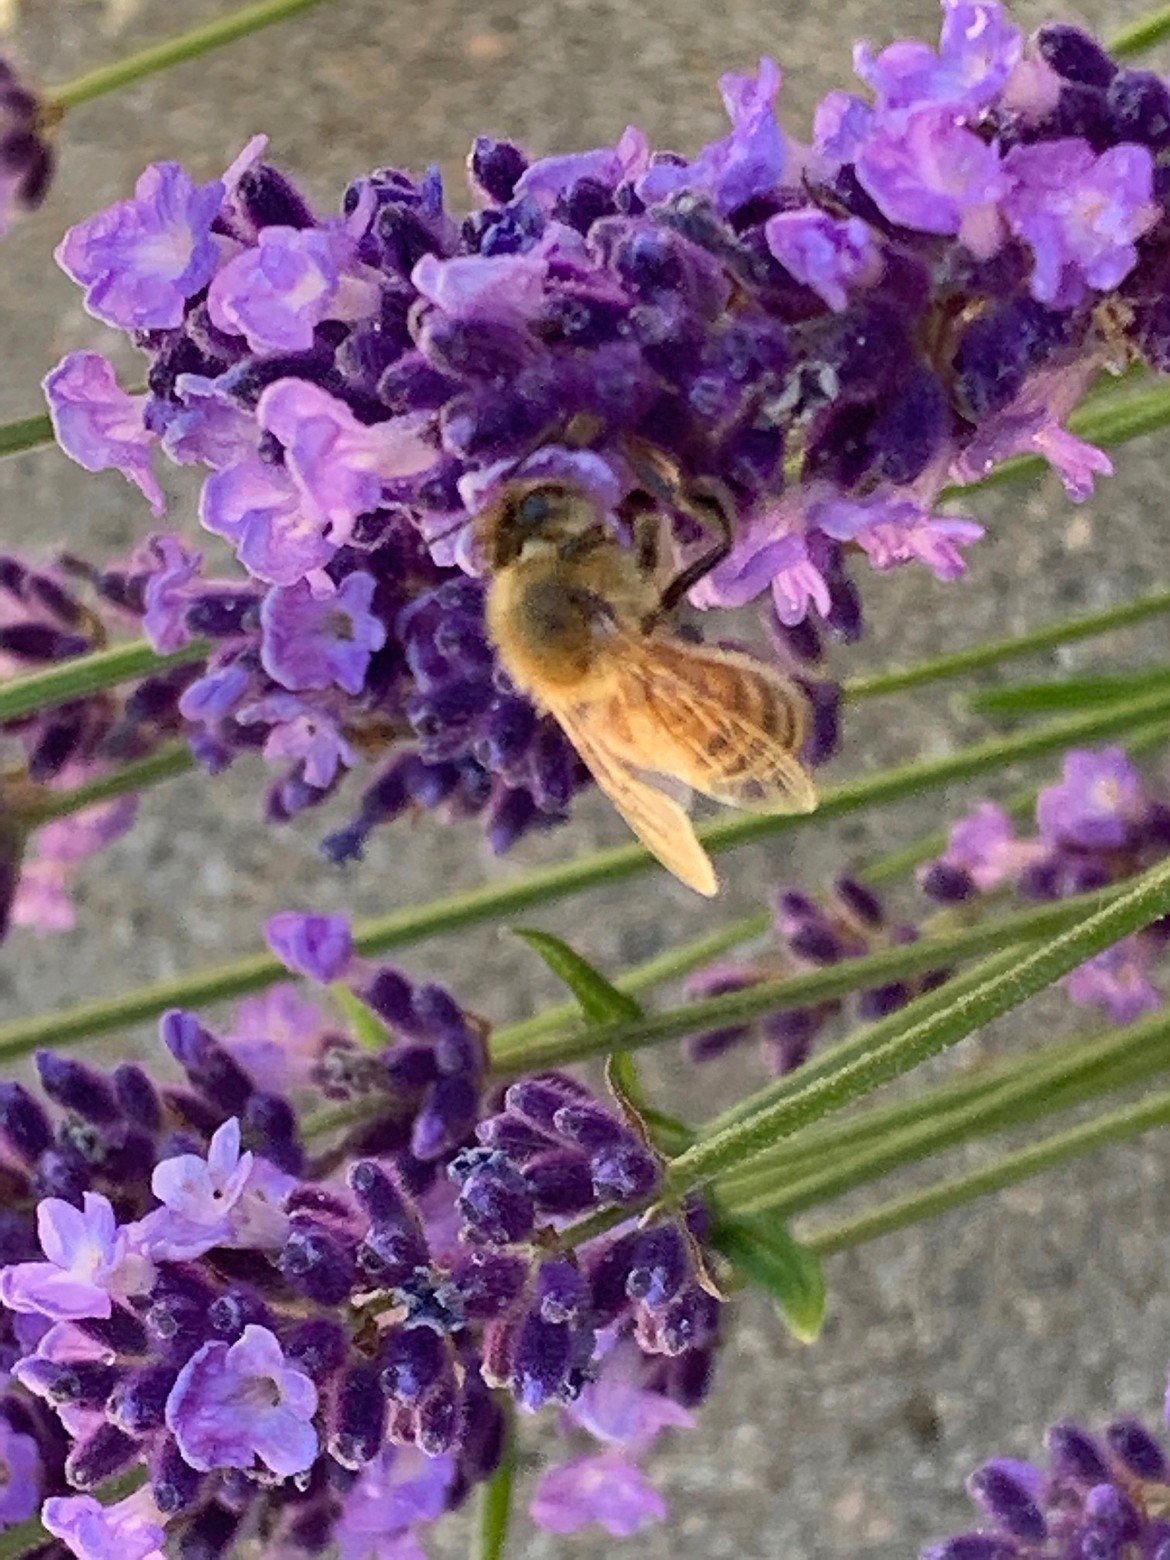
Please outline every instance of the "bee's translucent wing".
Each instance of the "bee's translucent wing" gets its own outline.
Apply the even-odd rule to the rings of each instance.
[[[687,886],[709,898],[718,892],[718,882],[710,859],[696,837],[691,821],[679,803],[655,787],[641,771],[658,767],[649,756],[614,745],[614,736],[623,730],[620,718],[614,726],[615,709],[622,704],[619,692],[600,699],[547,705],[597,782],[626,822],[651,853]]]
[[[660,771],[723,804],[744,810],[771,813],[812,811],[818,802],[813,782],[798,756],[807,735],[808,707],[803,693],[782,674],[744,654],[675,640],[626,636],[612,649],[616,665],[620,657],[622,693],[610,713],[614,749],[645,768]]]

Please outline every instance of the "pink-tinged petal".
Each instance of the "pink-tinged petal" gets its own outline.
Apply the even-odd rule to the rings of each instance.
[[[314,505],[309,507],[287,471],[253,456],[232,467],[212,474],[203,485],[199,516],[205,528],[234,542],[240,562],[257,579],[277,585],[293,585],[311,571],[330,562],[337,545],[327,534],[326,521]]]
[[[663,1520],[668,1515],[665,1502],[638,1467],[610,1454],[576,1459],[548,1470],[541,1478],[531,1502],[530,1514],[538,1526],[552,1533],[572,1533],[596,1522],[617,1538],[629,1537],[651,1522]]]
[[[45,378],[43,386],[57,442],[66,454],[89,472],[116,469],[143,493],[157,518],[165,509],[165,497],[151,466],[151,452],[158,438],[145,427],[144,415],[147,395],[132,396],[119,387],[112,365],[102,355],[91,352],[70,353]]]
[[[147,1487],[107,1506],[91,1495],[53,1496],[44,1502],[40,1517],[46,1529],[66,1546],[78,1560],[164,1560],[162,1549],[164,1534],[163,1519]]]
[[[766,242],[771,252],[797,281],[815,291],[832,310],[840,312],[848,306],[850,289],[876,282],[882,268],[882,262],[868,225],[857,218],[839,219],[819,210],[811,209],[779,213],[767,221],[764,228]]]
[[[252,352],[308,350],[313,345],[315,327],[330,315],[342,278],[337,236],[324,230],[270,226],[259,231],[256,244],[232,258],[213,280],[207,298],[212,324],[229,335],[244,335]]]

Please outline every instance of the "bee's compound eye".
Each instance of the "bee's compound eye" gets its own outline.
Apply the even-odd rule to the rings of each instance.
[[[547,523],[553,514],[553,505],[549,493],[543,490],[536,490],[525,495],[518,503],[515,510],[515,520],[521,526],[527,529],[535,529]]]

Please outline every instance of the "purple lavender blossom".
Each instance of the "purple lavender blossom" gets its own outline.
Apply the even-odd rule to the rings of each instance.
[[[1135,936],[1116,943],[1068,975],[1066,987],[1072,1000],[1082,1005],[1099,1007],[1105,1011],[1111,1022],[1118,1024],[1132,1023],[1146,1013],[1157,1011],[1163,1004],[1162,996],[1150,980],[1147,972],[1154,960],[1156,951],[1148,940]]]
[[[295,912],[283,912],[268,919],[265,928],[265,937],[273,951],[293,971],[325,985],[342,976],[354,954],[348,919],[344,916],[306,915]]]
[[[314,328],[328,317],[341,281],[336,235],[323,231],[275,226],[262,229],[257,236],[257,245],[232,258],[215,277],[208,293],[208,308],[213,325],[227,335],[244,335],[251,351],[305,351],[312,347]]]
[[[1098,753],[1082,750],[1071,750],[1064,760],[1063,784],[1045,788],[1037,802],[1037,822],[1045,842],[1054,846],[1065,844],[1092,850],[1105,850],[1123,846],[1146,807],[1141,779],[1122,748],[1113,745]]]
[[[182,1369],[166,1401],[166,1423],[189,1466],[202,1470],[224,1467],[250,1469],[257,1458],[278,1476],[289,1476],[309,1468],[318,1453],[319,1437],[312,1423],[319,1397],[311,1378],[288,1364],[277,1339],[267,1328],[249,1324],[233,1345],[212,1341],[202,1345]]]
[[[111,1505],[104,1505],[91,1495],[55,1496],[44,1501],[41,1518],[48,1532],[62,1541],[78,1560],[162,1560],[164,1533],[162,1518],[154,1504],[149,1488],[144,1488]]]
[[[178,164],[162,163],[149,166],[136,183],[135,197],[70,229],[55,252],[58,263],[86,291],[85,306],[98,320],[129,330],[172,328],[182,325],[185,301],[207,285],[219,264],[221,252],[211,232],[226,190],[222,180],[197,187]]]
[[[764,230],[769,250],[796,280],[812,288],[835,313],[847,308],[850,288],[876,280],[881,270],[881,261],[869,227],[857,217],[841,219],[816,210],[780,212],[766,223]]]
[[[434,1521],[446,1509],[448,1493],[456,1473],[455,1459],[448,1455],[428,1457],[413,1447],[386,1447],[375,1461],[367,1464],[346,1497],[335,1532],[340,1560],[414,1560],[423,1554],[411,1529]]]
[[[347,576],[334,595],[315,596],[306,582],[271,590],[265,598],[261,614],[262,625],[261,656],[265,671],[282,686],[295,691],[336,685],[354,696],[362,691],[371,656],[386,643],[387,628],[370,610],[377,584],[374,576],[359,570]]]
[[[10,911],[12,925],[31,927],[42,935],[71,929],[76,923],[76,911],[69,892],[80,865],[89,857],[130,830],[137,814],[137,797],[127,796],[83,810],[44,826],[34,834],[31,849],[25,854]]]
[[[57,1198],[45,1198],[37,1208],[37,1230],[45,1261],[18,1263],[0,1270],[0,1303],[17,1312],[29,1312],[54,1319],[110,1317],[114,1301],[148,1289],[152,1275],[151,1263],[135,1243],[135,1232],[118,1226],[109,1199],[97,1193],[85,1192],[83,1211]]]
[[[638,1466],[610,1451],[597,1455],[578,1458],[549,1469],[541,1479],[530,1506],[530,1514],[539,1527],[554,1533],[573,1533],[595,1521],[616,1538],[629,1538],[649,1523],[662,1520],[667,1516],[666,1504]]]
[[[102,355],[91,352],[69,353],[42,383],[52,418],[55,437],[63,450],[87,470],[94,472],[116,468],[146,496],[156,517],[164,512],[165,498],[152,468],[151,451],[157,441],[145,425],[146,396],[131,396],[118,386],[112,365]]]
[[[936,102],[973,116],[993,102],[1006,87],[1023,54],[1023,37],[1008,21],[999,5],[961,0],[946,0],[940,46],[937,53],[919,40],[897,42],[875,57],[869,45],[859,43],[854,52],[854,65],[859,76],[874,90],[880,112],[909,107],[922,102]]]
[[[206,1158],[188,1153],[164,1160],[154,1170],[151,1187],[161,1206],[147,1215],[138,1226],[141,1245],[154,1259],[184,1260],[200,1256],[214,1247],[277,1250],[288,1236],[289,1222],[280,1205],[296,1183],[264,1160],[240,1149],[240,1122],[232,1117],[213,1133]]]

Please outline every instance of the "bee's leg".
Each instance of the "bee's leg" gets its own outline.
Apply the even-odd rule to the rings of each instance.
[[[721,483],[710,480],[691,484],[676,497],[676,503],[682,511],[717,533],[717,539],[710,548],[680,571],[665,588],[648,626],[652,626],[675,610],[693,587],[727,557],[732,548],[732,519],[734,512],[733,500]]]
[[[639,574],[648,578],[653,576],[659,566],[661,518],[658,508],[649,494],[636,490],[626,497],[618,507],[617,513],[629,531]]]

